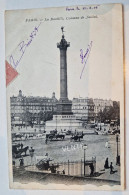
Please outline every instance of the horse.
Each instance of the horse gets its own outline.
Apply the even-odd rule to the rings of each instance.
[[[23,154],[24,151],[26,157],[26,153],[29,148],[29,146],[24,147],[26,148],[21,149]]]
[[[23,152],[25,153],[25,157],[26,155],[26,153],[29,148],[27,145],[25,148],[20,149],[16,147],[13,147],[12,151],[15,158],[18,157],[20,157]]]
[[[83,134],[81,135],[75,135],[70,138],[71,140],[78,141],[79,139],[79,142],[81,138],[82,140],[84,135]]]

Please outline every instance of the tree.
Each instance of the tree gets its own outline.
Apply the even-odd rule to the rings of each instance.
[[[44,121],[52,120],[53,116],[53,111],[49,112],[46,112],[44,116]]]
[[[115,101],[113,102],[113,106],[107,107],[105,107],[103,111],[101,109],[100,112],[98,114],[98,120],[102,122],[106,122],[107,121],[111,122],[111,120],[113,120],[117,121],[118,126],[120,122],[120,110],[119,103]]]
[[[32,113],[31,113],[28,111],[26,111],[26,112],[22,114],[22,121],[25,122],[26,125],[31,125],[32,123]]]

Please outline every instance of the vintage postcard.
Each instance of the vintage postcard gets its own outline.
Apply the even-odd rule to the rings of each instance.
[[[124,87],[123,60],[123,37],[122,4],[107,4],[103,5],[94,5],[50,8],[26,10],[9,10],[5,12],[6,56],[5,62],[6,68],[7,102],[8,141],[9,159],[9,176],[10,188],[21,189],[31,189],[94,190],[123,190],[125,185],[124,172]]]

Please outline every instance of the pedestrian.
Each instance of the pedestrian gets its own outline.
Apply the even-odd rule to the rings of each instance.
[[[23,156],[20,160],[19,158],[20,164],[20,166],[24,166],[24,161]]]
[[[48,153],[46,153],[45,156],[48,156]]]
[[[64,170],[62,172],[65,176],[65,170]]]
[[[32,158],[34,154],[34,150],[32,146],[30,150],[29,149],[30,155]]]
[[[26,133],[25,138],[26,140],[28,138]]]
[[[46,137],[45,143],[47,144],[48,139]]]
[[[13,159],[13,166],[15,166],[15,161]]]
[[[104,168],[107,169],[109,168],[109,165],[108,158],[106,158]]]
[[[93,176],[94,172],[94,167],[93,162],[91,165],[90,163],[90,167],[89,165],[91,171],[90,175]]]
[[[112,163],[111,161],[110,168],[110,174],[113,174],[113,170],[114,168],[112,164]]]
[[[109,144],[108,141],[106,141],[105,146],[105,148],[109,148]]]
[[[21,142],[21,150],[23,148],[23,144]]]

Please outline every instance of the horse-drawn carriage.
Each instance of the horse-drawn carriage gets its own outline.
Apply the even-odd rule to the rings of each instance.
[[[15,144],[13,145],[12,146],[12,154],[14,158],[20,158],[22,154],[23,152],[26,157],[26,153],[29,148],[28,146],[24,147],[20,144]]]
[[[57,133],[57,130],[53,130],[55,131],[50,131],[50,133],[48,134],[46,134],[46,140],[54,141],[59,140],[64,140],[65,136],[65,134],[61,133]]]
[[[36,157],[36,160],[39,162],[36,163],[36,167],[40,170],[51,171],[51,173],[56,173],[56,169],[60,166],[59,165],[51,163],[50,165],[50,161],[52,161],[52,159],[48,158],[48,156],[43,157],[39,156],[40,157]]]
[[[72,130],[67,130],[66,133],[66,135],[72,135]]]
[[[81,141],[81,138],[82,140],[84,135],[83,132],[79,133],[73,134],[71,138],[70,137],[71,142],[72,140],[77,141]]]
[[[61,140],[65,138],[65,135],[63,134],[46,134],[46,139],[48,139],[52,141],[53,140],[61,139]]]

